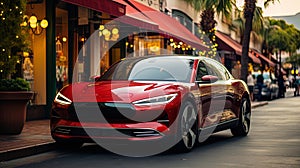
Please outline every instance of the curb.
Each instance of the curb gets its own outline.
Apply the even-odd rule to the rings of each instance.
[[[56,146],[55,142],[47,142],[45,143],[37,144],[29,146],[27,146],[23,147],[0,152],[0,162],[5,161],[11,160],[24,157],[41,153],[49,151],[54,149]]]
[[[265,102],[255,103],[254,104],[252,103],[251,107],[254,109],[255,108],[269,104],[268,103],[266,100]]]

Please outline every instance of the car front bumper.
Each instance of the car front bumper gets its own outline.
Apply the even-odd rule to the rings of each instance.
[[[85,142],[91,142],[91,140],[100,139],[122,140],[137,141],[157,140],[162,138],[169,134],[170,134],[170,129],[165,125],[161,123],[157,122],[133,123],[112,124],[106,123],[105,124],[101,123],[85,123],[73,121],[68,121],[61,119],[51,119],[51,134],[54,139],[77,140]]]

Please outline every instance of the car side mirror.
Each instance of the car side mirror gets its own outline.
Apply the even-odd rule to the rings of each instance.
[[[96,81],[101,77],[99,75],[95,75],[90,77],[90,81]]]
[[[213,75],[206,75],[202,77],[201,80],[202,81],[195,81],[198,83],[213,83],[217,81],[218,81],[218,77]]]

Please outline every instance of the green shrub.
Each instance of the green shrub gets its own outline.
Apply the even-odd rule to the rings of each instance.
[[[22,78],[17,78],[15,79],[0,79],[0,91],[28,91],[30,90],[30,86],[29,82],[25,80]]]
[[[20,57],[24,51],[30,51],[30,42],[28,30],[29,30],[29,26],[20,26],[24,21],[24,16],[26,12],[26,6],[27,0],[1,0],[0,7],[0,17],[1,15],[0,24],[0,79],[10,79],[10,78],[16,70],[16,65]]]

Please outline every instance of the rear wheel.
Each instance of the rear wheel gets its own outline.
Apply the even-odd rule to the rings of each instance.
[[[190,101],[187,101],[183,103],[183,104],[180,111],[180,117],[178,121],[179,125],[178,131],[180,140],[178,144],[176,145],[176,149],[180,152],[188,152],[194,147],[197,142],[198,136],[198,123],[197,114],[196,110],[194,106]]]
[[[242,101],[240,108],[240,113],[238,126],[233,128],[231,128],[231,133],[235,136],[246,136],[249,132],[250,128],[251,114],[251,109],[249,101],[245,98],[243,98]]]

